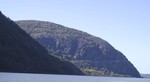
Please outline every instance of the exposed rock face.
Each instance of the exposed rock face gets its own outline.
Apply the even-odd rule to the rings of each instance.
[[[82,70],[85,74],[89,75],[93,75],[112,76],[124,76],[141,77],[138,71],[137,70],[127,58],[120,52],[112,47],[109,43],[105,41],[100,38],[93,36],[84,32],[69,28],[65,27],[64,26],[49,22],[39,21],[29,20],[25,20],[27,21],[17,21],[16,23],[24,30],[28,33],[41,44],[51,53],[55,55],[55,56],[69,61],[73,63]]]
[[[13,21],[6,17],[0,12],[0,71],[3,72],[16,72],[35,73],[41,73],[60,74],[76,74],[80,75],[83,74],[78,68],[69,62],[61,61],[57,58],[52,56],[48,53],[46,49],[33,39],[16,24]]]

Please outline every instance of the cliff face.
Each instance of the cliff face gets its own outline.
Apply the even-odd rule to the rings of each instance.
[[[24,21],[16,21],[17,24],[24,30],[28,33],[41,44],[52,54],[57,57],[61,59],[63,59],[73,63],[79,68],[87,75],[91,75],[110,76],[125,76],[140,77],[140,75],[138,71],[137,70],[127,58],[120,52],[112,47],[109,43],[102,39],[91,35],[84,32],[69,28],[65,27],[61,25],[55,24],[50,22],[38,21],[31,20],[28,20]]]
[[[27,33],[20,29],[20,27],[11,20],[10,19],[6,17],[0,12],[0,71],[3,72],[16,72],[35,73],[42,73],[61,74],[84,74],[72,64],[68,63],[70,62],[65,62],[61,61],[57,58],[50,55],[45,48],[40,45],[36,40],[32,39]]]

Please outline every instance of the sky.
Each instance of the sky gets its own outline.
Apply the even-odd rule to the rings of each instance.
[[[130,60],[140,73],[143,73],[150,74],[150,57],[149,53],[150,49],[150,36],[149,38],[150,32],[150,0],[0,0],[0,11],[7,16],[13,20],[40,20],[52,22],[76,29],[81,30],[90,34],[101,38],[105,40],[111,44],[114,48],[120,51]]]

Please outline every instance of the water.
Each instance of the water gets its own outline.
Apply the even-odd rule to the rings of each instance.
[[[60,75],[44,74],[33,74],[17,73],[0,73],[0,82],[150,82],[150,79],[142,78],[128,78],[112,77],[103,77],[87,76],[81,76],[65,75]]]

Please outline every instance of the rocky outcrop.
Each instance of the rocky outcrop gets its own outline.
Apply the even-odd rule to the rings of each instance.
[[[127,58],[120,52],[113,47],[106,41],[100,38],[96,37],[84,32],[59,25],[54,23],[42,21],[26,20],[24,21],[16,21],[17,24],[24,30],[28,33],[41,44],[51,53],[55,56],[61,59],[63,59],[73,63],[78,67],[87,75],[92,75],[111,76],[124,76],[141,77],[138,71],[137,70]]]
[[[42,46],[31,37],[16,24],[13,21],[6,17],[0,12],[0,72],[15,72],[34,73],[41,73],[60,74],[69,74],[73,75],[78,74],[76,75],[81,75],[83,74],[77,67],[70,63],[65,61],[60,61],[60,59],[50,55],[44,47]]]

